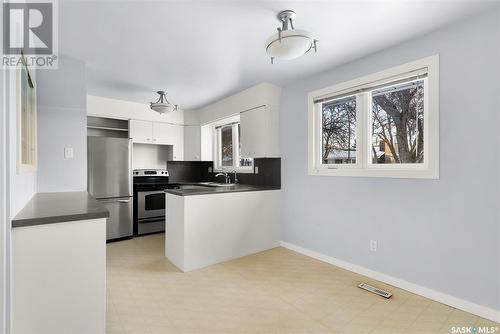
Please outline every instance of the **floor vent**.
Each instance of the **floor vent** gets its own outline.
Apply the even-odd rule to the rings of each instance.
[[[365,283],[362,283],[357,286],[362,289],[363,289],[381,296],[385,298],[390,298],[392,295],[393,294],[389,292],[372,286]]]

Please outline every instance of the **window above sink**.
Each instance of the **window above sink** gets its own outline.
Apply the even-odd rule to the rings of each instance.
[[[248,172],[253,173],[253,159],[241,155],[241,142],[240,144],[241,134],[240,117],[237,115],[222,120],[213,124],[214,138],[214,171],[227,171]]]

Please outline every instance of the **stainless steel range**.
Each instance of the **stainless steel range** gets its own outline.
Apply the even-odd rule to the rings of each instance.
[[[159,169],[135,169],[133,173],[134,201],[134,235],[141,235],[161,232],[165,231],[165,189],[172,187],[168,182],[169,175],[167,170]]]

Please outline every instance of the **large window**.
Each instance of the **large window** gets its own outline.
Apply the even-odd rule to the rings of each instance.
[[[438,56],[433,56],[348,82],[314,92],[309,94],[309,174],[316,175],[362,176],[381,177],[438,178],[439,149],[438,122]]]
[[[214,127],[215,131],[215,156],[214,158],[216,170],[231,170],[246,171],[244,170],[253,171],[253,159],[240,156],[241,148],[240,142],[241,134],[241,129],[239,121],[236,121],[231,119],[225,124],[219,125]]]

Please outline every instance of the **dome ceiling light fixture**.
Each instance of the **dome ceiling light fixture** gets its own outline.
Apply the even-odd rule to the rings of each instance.
[[[167,100],[166,95],[166,91],[157,91],[157,94],[159,94],[159,99],[155,102],[151,102],[150,104],[150,108],[155,111],[161,114],[179,110],[178,109],[178,105],[174,105]]]
[[[305,54],[311,50],[317,51],[317,44],[318,40],[312,38],[310,33],[308,31],[295,29],[294,26],[293,21],[296,17],[296,13],[291,10],[283,10],[277,16],[278,20],[282,23],[282,27],[277,27],[278,33],[269,38],[266,43],[266,51],[271,59],[271,64],[273,64],[275,59],[279,59],[288,60],[297,58]]]

